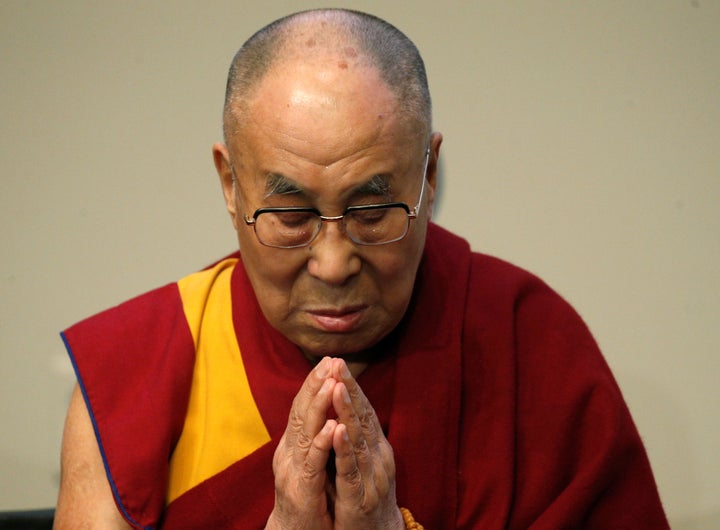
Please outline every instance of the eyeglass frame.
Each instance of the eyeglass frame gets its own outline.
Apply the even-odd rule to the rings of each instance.
[[[319,235],[325,222],[342,222],[343,231],[353,243],[364,246],[379,246],[396,242],[405,238],[409,231],[410,221],[416,219],[419,214],[425,187],[431,147],[427,145],[420,194],[416,205],[411,211],[408,204],[404,202],[378,203],[366,205],[348,206],[340,216],[323,216],[318,209],[313,207],[269,207],[257,208],[251,218],[243,214],[243,220],[247,226],[252,226],[255,236],[259,243],[270,248],[287,249],[303,248],[309,246]],[[368,243],[356,240],[347,232],[344,220],[346,215],[353,212],[376,209],[395,208],[398,207],[404,209],[407,215],[408,221],[405,231],[402,236],[386,241],[375,243]],[[288,246],[271,245],[265,242],[259,237],[256,227],[257,218],[264,213],[281,213],[284,212],[303,212],[314,213],[319,221],[318,228],[312,237],[306,243]],[[233,173],[233,180],[237,184],[237,178],[234,172],[234,168],[231,168]]]

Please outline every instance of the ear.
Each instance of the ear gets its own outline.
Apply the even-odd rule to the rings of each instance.
[[[227,209],[231,217],[234,227],[238,229],[236,187],[227,147],[221,143],[215,143],[212,148],[213,158],[217,173],[219,177]]]
[[[430,152],[426,177],[427,181],[426,186],[427,187],[426,191],[428,198],[427,213],[428,211],[428,219],[431,219],[433,210],[438,181],[438,169],[439,153],[443,138],[442,134],[438,132],[434,132],[431,136],[429,144]]]

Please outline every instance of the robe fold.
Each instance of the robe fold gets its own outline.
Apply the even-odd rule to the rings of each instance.
[[[395,455],[397,499],[427,528],[643,529],[668,528],[646,454],[619,389],[585,324],[566,302],[535,276],[497,259],[472,252],[466,242],[431,223],[410,306],[401,324],[379,344],[380,356],[357,379],[375,409]],[[183,280],[151,292],[73,326],[63,333],[91,418],[116,503],[126,520],[136,528],[189,528],[238,529],[263,528],[274,502],[273,453],[285,427],[291,403],[311,368],[297,348],[268,324],[263,316],[238,254]]]

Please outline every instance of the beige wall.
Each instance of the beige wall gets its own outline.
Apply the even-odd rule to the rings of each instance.
[[[426,59],[435,100],[436,127],[445,133],[442,192],[437,221],[468,237],[476,249],[502,256],[540,274],[566,296],[589,322],[617,376],[648,447],[664,500],[675,529],[720,527],[720,393],[718,389],[720,324],[720,3],[713,0],[568,2],[564,1],[391,2],[366,0],[344,4],[372,11],[399,25],[417,42]],[[220,111],[226,68],[235,48],[254,30],[275,17],[311,3],[299,1],[138,2],[20,1],[0,2],[1,109],[0,278],[0,509],[52,505],[56,494],[62,417],[73,380],[57,331],[87,315],[198,268],[234,247],[210,159],[210,144],[220,137]]]

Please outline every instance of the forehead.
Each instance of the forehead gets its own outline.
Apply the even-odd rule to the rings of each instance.
[[[276,63],[258,84],[243,106],[242,117],[238,119],[236,142],[229,138],[228,142],[258,151],[274,150],[302,156],[319,165],[327,166],[363,150],[380,147],[387,150],[404,150],[419,139],[419,128],[402,111],[397,97],[381,78],[379,72],[366,61],[358,58],[353,49],[330,50],[323,55],[312,55],[305,60],[290,58]]]
[[[252,202],[267,194],[269,181],[277,174],[291,181],[308,196],[329,204],[347,200],[353,189],[363,186],[377,175],[382,175],[392,192],[401,189],[398,180],[409,172],[415,162],[419,163],[424,150],[424,129],[404,113],[397,96],[387,85],[375,67],[351,46],[316,47],[307,55],[287,54],[275,62],[244,101],[242,112],[238,114],[236,133],[228,139],[228,147],[243,188]]]

